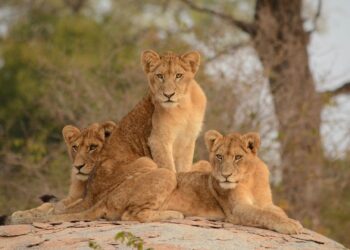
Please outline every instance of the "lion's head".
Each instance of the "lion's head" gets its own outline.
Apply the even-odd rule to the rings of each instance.
[[[159,103],[164,107],[168,108],[177,106],[185,98],[189,95],[189,87],[198,69],[200,62],[200,54],[197,52],[189,52],[182,55],[177,55],[171,52],[167,52],[163,56],[151,50],[147,50],[142,53],[141,60],[144,71],[148,77],[149,87],[154,100]]]
[[[258,133],[249,133],[242,135],[236,133],[232,133],[225,136],[214,130],[210,130],[205,133],[205,142],[209,152],[209,160],[213,168],[212,175],[219,183],[220,187],[224,189],[232,189],[236,187],[238,183],[247,179],[249,174],[251,173],[257,159],[257,151],[260,145],[260,137]]]
[[[117,126],[113,121],[109,121],[101,124],[95,123],[86,128],[82,130],[74,126],[70,125],[65,126],[62,131],[63,136],[71,159],[72,160],[73,170],[75,172],[77,180],[85,181],[88,179],[89,175],[95,166],[99,159],[99,156],[102,149],[105,141],[110,135]]]

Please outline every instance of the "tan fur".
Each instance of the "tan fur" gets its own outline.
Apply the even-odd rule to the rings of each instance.
[[[137,220],[142,222],[163,220],[177,218],[184,218],[180,212],[168,210],[164,211],[158,209],[165,201],[165,200],[176,187],[176,175],[172,171],[162,168],[158,168],[154,161],[146,157],[142,157],[129,164],[120,165],[118,161],[112,159],[105,154],[111,138],[118,128],[110,122],[108,124],[108,134],[106,123],[100,124],[96,123],[81,131],[73,127],[74,135],[69,142],[74,148],[71,153],[73,164],[79,166],[85,163],[85,166],[80,168],[88,177],[83,199],[79,199],[65,209],[63,214],[56,214],[61,211],[50,211],[46,213],[37,214],[33,216],[33,213],[14,213],[11,217],[12,224],[37,222],[81,220],[92,220],[104,217],[111,220],[121,219],[124,220]]]
[[[191,168],[191,172],[197,171],[202,172],[210,172],[212,171],[212,167],[210,163],[209,162],[204,160],[201,160],[193,164]]]
[[[12,218],[34,217],[39,217],[45,214],[51,214],[54,209],[56,213],[62,213],[68,208],[78,204],[83,199],[86,192],[88,178],[95,165],[96,160],[92,162],[88,157],[86,161],[83,155],[75,150],[75,146],[80,145],[80,149],[83,147],[82,142],[84,137],[90,137],[88,144],[91,145],[96,145],[101,144],[101,139],[96,138],[108,137],[117,126],[113,121],[109,121],[102,124],[105,132],[105,135],[97,134],[88,134],[86,130],[81,131],[74,126],[68,125],[63,128],[62,133],[67,148],[68,154],[72,162],[72,168],[70,178],[71,181],[67,197],[54,204],[52,203],[45,203],[35,208],[23,211],[17,211],[12,214]],[[96,128],[100,126],[97,123],[90,126]]]
[[[194,78],[199,66],[200,56],[197,52],[190,52],[180,56],[173,53],[169,52],[161,56],[153,51],[145,51],[142,55],[142,62],[144,70],[147,75],[153,104],[155,108],[152,120],[153,128],[149,138],[149,143],[152,153],[152,157],[159,167],[166,168],[178,172],[184,172],[189,171],[191,167],[196,139],[201,129],[206,106],[206,98],[201,88],[196,82]]]
[[[205,133],[205,139],[209,154],[210,163],[212,167],[212,173],[201,172],[185,173],[178,175],[178,187],[171,196],[163,208],[179,211],[188,216],[192,216],[196,215],[208,217],[225,218],[226,221],[236,224],[259,227],[270,229],[281,233],[292,234],[301,232],[302,228],[300,223],[287,217],[283,210],[273,204],[269,180],[269,171],[266,165],[258,158],[257,153],[260,143],[259,135],[255,133],[250,133],[243,135],[235,133],[223,136],[218,132],[212,130]]]
[[[80,134],[80,130],[73,126],[68,125],[63,128],[62,133],[67,149],[70,158],[72,162],[71,180],[70,185],[69,191],[67,196],[56,204],[55,205],[55,212],[62,212],[66,209],[76,204],[80,199],[84,198],[86,190],[87,182],[89,176],[95,165],[95,161],[86,160],[83,154],[81,156],[77,150],[75,150],[75,146],[82,146],[84,131]],[[97,137],[107,139],[110,135],[118,126],[117,124],[112,121],[106,121],[102,125],[105,134],[92,134],[87,136],[93,137]],[[97,146],[101,146],[101,139],[94,142],[94,139],[90,139],[86,144]],[[95,153],[94,150],[90,150],[90,154]],[[91,126],[99,127],[98,123]]]

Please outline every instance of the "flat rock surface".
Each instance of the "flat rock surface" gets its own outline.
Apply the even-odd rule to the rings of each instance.
[[[200,218],[187,218],[182,220],[173,220],[165,222],[146,223],[114,221],[116,222],[103,221],[81,222],[67,222],[51,224],[39,223],[34,223],[31,225],[22,225],[0,226],[0,249],[91,249],[88,244],[95,245],[95,249],[132,249],[120,241],[115,239],[116,234],[123,231],[129,232],[143,240],[144,249],[149,248],[165,250],[166,249],[237,249],[241,250],[250,249],[325,249],[329,250],[334,249],[347,249],[338,243],[321,235],[306,229],[301,234],[295,235],[284,235],[272,231],[249,227],[239,226],[217,221],[211,221]]]

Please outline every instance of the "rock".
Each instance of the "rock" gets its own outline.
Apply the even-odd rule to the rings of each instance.
[[[26,243],[26,247],[30,248],[33,247],[38,246],[47,240],[47,239],[40,237],[34,236],[30,238]]]
[[[99,247],[103,249],[132,249],[126,247],[126,243],[115,239],[116,234],[122,232],[130,232],[132,239],[142,243],[145,249],[150,247],[157,250],[178,249],[278,249],[346,249],[345,247],[334,241],[316,233],[306,229],[301,234],[295,235],[284,235],[272,231],[261,229],[234,225],[219,221],[213,221],[200,218],[187,218],[182,220],[175,220],[151,223],[95,221],[89,222],[63,223],[55,225],[35,223],[34,227],[30,225],[22,225],[6,226],[0,227],[0,249],[21,249],[29,247],[36,249],[89,249],[89,245]],[[126,233],[122,235],[130,235]]]
[[[10,237],[22,235],[27,234],[31,232],[33,228],[31,225],[11,225],[7,226],[0,226],[0,236],[5,237]]]
[[[51,229],[55,226],[50,225],[52,224],[46,223],[40,223],[34,222],[32,225],[37,228],[44,229]]]

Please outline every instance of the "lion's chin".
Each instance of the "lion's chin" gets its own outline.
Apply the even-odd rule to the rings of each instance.
[[[81,181],[87,181],[89,176],[90,175],[84,174],[78,173],[77,175],[76,173],[76,178]]]
[[[219,184],[221,188],[226,189],[232,189],[236,188],[236,187],[238,183],[236,182],[220,182]]]
[[[173,108],[177,106],[178,104],[178,103],[173,101],[171,102],[163,102],[161,103],[162,107],[167,108]]]

